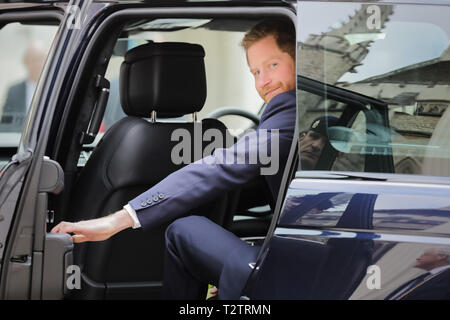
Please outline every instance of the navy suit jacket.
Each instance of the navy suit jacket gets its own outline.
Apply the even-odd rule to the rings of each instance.
[[[156,227],[166,222],[176,219],[192,209],[198,207],[231,190],[242,185],[263,173],[270,189],[273,199],[276,199],[291,145],[296,121],[296,91],[292,90],[278,95],[271,100],[262,114],[260,123],[256,131],[249,132],[239,139],[236,144],[227,149],[219,148],[214,151],[212,155],[192,163],[173,173],[148,190],[129,202],[130,206],[135,210],[140,223],[144,229]],[[252,154],[265,154],[266,150],[274,150],[274,154],[269,154],[272,162],[269,166],[265,160],[255,162],[249,160]],[[278,161],[278,170],[274,171],[275,167],[274,161]],[[229,159],[247,159],[243,161],[233,161]],[[274,143],[278,145],[278,149],[272,147]]]
[[[27,110],[26,101],[26,80],[16,84],[10,87],[8,91],[7,96],[5,103],[3,107],[3,112],[5,113],[14,112],[21,113],[25,114]]]
[[[10,87],[8,91],[7,96],[5,103],[1,112],[0,129],[1,132],[21,132],[26,118],[27,113],[26,98],[26,81],[23,81]]]
[[[401,296],[401,300],[450,300],[450,268],[449,268],[433,276],[428,279],[423,281],[412,288]],[[393,297],[411,282],[407,282],[395,290],[386,297],[385,300],[391,299]]]

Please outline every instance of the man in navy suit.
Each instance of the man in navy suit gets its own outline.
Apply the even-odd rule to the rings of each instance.
[[[262,115],[258,130],[252,131],[245,135],[232,147],[225,149],[219,148],[211,155],[189,165],[173,173],[156,185],[129,202],[124,209],[106,217],[77,223],[62,222],[51,231],[58,232],[75,233],[72,239],[76,242],[105,240],[120,231],[130,227],[138,227],[149,228],[181,216],[184,213],[206,202],[228,190],[231,190],[254,178],[264,171],[266,163],[262,161],[253,162],[247,161],[250,155],[260,153],[259,149],[272,150],[273,145],[277,145],[278,153],[270,156],[280,164],[277,170],[265,176],[274,199],[276,199],[284,167],[292,142],[296,118],[296,109],[295,88],[296,84],[295,49],[295,30],[291,22],[275,21],[260,23],[243,41],[250,70],[255,78],[255,87],[260,95],[268,105]],[[280,30],[277,40],[273,34],[275,30]],[[247,159],[242,163],[241,159]],[[256,39],[252,40],[251,35]]]
[[[163,297],[170,299],[197,299],[204,298],[207,284],[213,284],[219,288],[218,293],[218,299],[238,299],[255,262],[260,249],[260,245],[250,245],[233,234],[204,217],[198,216],[189,216],[177,220],[170,225],[166,232],[166,249]],[[313,169],[317,162],[327,141],[327,128],[337,125],[338,119],[331,116],[324,116],[316,119],[312,122],[309,130],[299,135],[299,143],[301,167],[305,169]],[[288,97],[281,93],[277,98]]]
[[[74,242],[105,240],[120,231],[130,227],[137,228],[151,228],[180,217],[186,212],[210,200],[247,182],[261,174],[265,175],[266,180],[274,200],[276,200],[286,162],[292,143],[296,119],[296,98],[295,29],[290,22],[272,20],[260,23],[247,33],[242,42],[250,70],[254,77],[256,89],[263,100],[268,104],[262,116],[258,129],[245,135],[233,146],[226,149],[216,149],[213,154],[189,165],[173,173],[157,184],[125,205],[124,209],[106,217],[74,223],[62,222],[53,228],[52,232],[73,233]],[[247,263],[253,261],[257,252],[240,239],[204,217],[192,216],[175,221],[167,230],[167,256],[165,269],[164,298],[174,298],[193,299],[204,297],[205,293],[203,286],[209,282],[220,287],[220,297],[226,299],[238,297],[250,268]],[[267,162],[260,158],[261,150],[276,150],[270,155],[271,165],[276,162],[275,167],[267,168]],[[239,266],[235,263],[238,256]]]
[[[385,299],[388,300],[450,300],[450,249],[447,247],[439,247],[437,248],[430,248],[424,251],[422,255],[416,259],[415,267],[426,271],[426,272],[411,280],[405,283],[388,295]]]

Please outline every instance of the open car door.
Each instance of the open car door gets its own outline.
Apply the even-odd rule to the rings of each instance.
[[[321,118],[332,117],[338,120],[326,129],[327,142],[315,166],[309,169],[302,165],[302,139],[299,148],[299,165],[292,163],[292,178],[287,182],[282,207],[272,221],[271,228],[242,295],[251,299],[449,299],[450,197],[450,146],[448,142],[450,118],[449,72],[450,26],[447,17],[450,12],[449,4],[360,4],[348,1],[298,2],[297,10],[298,71],[297,110],[299,132],[309,132]],[[318,16],[327,18],[318,21]]]
[[[57,97],[60,73],[67,65],[62,56],[64,42],[73,35],[73,29],[64,27],[67,3],[34,2],[30,3],[0,3],[0,36],[2,61],[0,65],[1,70],[0,95],[1,111],[0,136],[1,161],[0,176],[0,262],[1,266],[0,291],[0,299],[28,299],[59,298],[63,296],[65,265],[70,264],[71,238],[67,235],[51,235],[46,233],[46,221],[51,218],[51,212],[47,211],[48,194],[61,192],[64,186],[62,172],[58,164],[44,156],[45,144]]]

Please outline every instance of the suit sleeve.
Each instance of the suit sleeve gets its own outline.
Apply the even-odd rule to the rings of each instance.
[[[260,173],[260,163],[253,163],[255,150],[260,150],[262,145],[269,142],[256,131],[242,137],[236,144],[227,149],[216,149],[212,155],[199,160],[173,173],[144,193],[129,202],[130,206],[135,210],[140,223],[143,228],[155,227],[163,223],[179,217],[184,213],[209,201],[249,181]]]
[[[237,143],[226,149],[216,149],[212,155],[199,160],[171,174],[153,187],[129,202],[130,206],[134,209],[141,226],[145,229],[156,227],[162,224],[175,219],[192,209],[204,204],[210,201],[224,193],[244,184],[260,174],[272,174],[270,170],[272,165],[271,161],[279,161],[277,157],[280,149],[288,149],[277,144],[281,143],[285,145],[287,141],[291,142],[295,120],[295,101],[294,107],[286,110],[294,110],[294,119],[289,119],[289,127],[286,131],[284,121],[271,121],[263,117],[262,122],[258,130],[249,132],[239,139]],[[271,151],[277,154],[272,155]]]

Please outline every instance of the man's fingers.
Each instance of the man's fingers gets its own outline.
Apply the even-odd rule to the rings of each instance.
[[[78,230],[76,223],[65,222],[61,222],[50,231],[53,233],[67,233],[65,234],[75,233],[71,236],[74,243],[79,243],[88,241],[87,237],[85,235],[81,234],[76,234]]]
[[[88,239],[83,235],[77,235],[77,234],[72,236],[72,239],[74,243],[80,243],[88,241]]]
[[[60,223],[52,228],[51,231],[51,233],[59,233],[61,226],[63,222]]]
[[[112,219],[108,216],[102,218],[85,221],[71,222],[62,222],[53,228],[51,232],[54,233],[63,233],[70,234],[74,242],[77,243],[89,241],[102,241],[108,239],[114,232],[113,227],[115,226],[108,220]]]
[[[50,231],[53,233],[69,233],[76,232],[76,225],[75,223],[65,222],[61,222]]]

